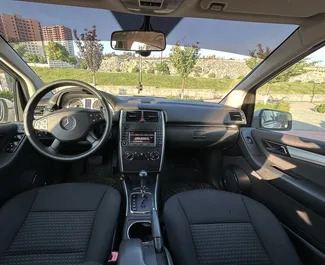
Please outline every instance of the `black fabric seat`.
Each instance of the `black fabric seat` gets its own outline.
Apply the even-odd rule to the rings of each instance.
[[[263,205],[247,197],[237,194],[220,191],[205,190],[203,191],[198,190],[181,193],[173,196],[166,202],[164,210],[164,218],[170,250],[172,254],[175,265],[208,265],[212,264],[225,265],[264,265],[268,264],[279,265],[294,265],[301,264],[294,248],[287,235],[281,225],[272,213]]]
[[[31,190],[18,195],[6,203],[0,210],[0,264],[16,265],[29,264],[44,264],[51,265],[78,264],[89,261],[93,261],[102,264],[106,264],[112,247],[115,229],[118,221],[120,206],[120,194],[112,188],[103,185],[79,183],[81,184],[62,184],[49,186]]]

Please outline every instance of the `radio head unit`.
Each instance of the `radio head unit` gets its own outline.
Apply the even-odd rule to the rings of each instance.
[[[129,134],[129,145],[132,146],[148,146],[152,147],[156,146],[156,132],[150,131],[130,131]]]

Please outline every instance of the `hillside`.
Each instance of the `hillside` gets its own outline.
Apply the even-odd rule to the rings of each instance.
[[[240,60],[209,59],[199,59],[195,68],[191,76],[202,77],[207,77],[211,74],[214,74],[216,78],[227,78],[236,79],[240,77],[245,76],[250,70],[246,65],[244,61]],[[102,63],[99,71],[104,72],[120,72],[124,73],[127,72],[131,73],[134,68],[139,66],[138,58],[133,59],[123,59],[115,56],[110,58],[105,58]],[[148,72],[148,70],[156,70],[156,63],[167,62],[171,75],[177,75],[176,71],[167,58],[159,59],[155,59],[152,58],[148,59],[142,59],[142,68],[144,72]]]

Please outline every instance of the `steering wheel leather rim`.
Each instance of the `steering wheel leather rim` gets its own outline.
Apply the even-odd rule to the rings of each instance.
[[[59,80],[47,84],[38,90],[29,100],[25,108],[24,113],[24,125],[25,133],[30,142],[35,148],[39,152],[44,155],[50,158],[61,161],[73,161],[84,158],[88,156],[97,151],[108,137],[111,131],[112,125],[112,115],[109,106],[109,104],[100,92],[96,88],[89,84],[81,81],[75,80]],[[72,155],[67,155],[61,154],[57,152],[53,152],[47,146],[43,145],[37,137],[35,131],[33,122],[35,121],[34,116],[34,112],[38,104],[43,97],[48,93],[54,89],[60,88],[64,86],[77,86],[89,92],[99,100],[103,107],[103,118],[106,122],[105,128],[102,137],[98,140],[96,144],[92,146],[89,150],[80,154]],[[87,109],[81,109],[80,112],[87,112]],[[53,143],[57,140],[56,136]],[[88,134],[90,130],[86,133]],[[50,116],[51,114],[47,115]]]

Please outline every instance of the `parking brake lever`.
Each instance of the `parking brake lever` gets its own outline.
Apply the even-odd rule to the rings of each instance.
[[[154,248],[155,246],[156,253],[162,253],[163,245],[162,237],[161,233],[159,220],[157,210],[153,209],[151,211],[151,223],[152,233],[154,244]]]

